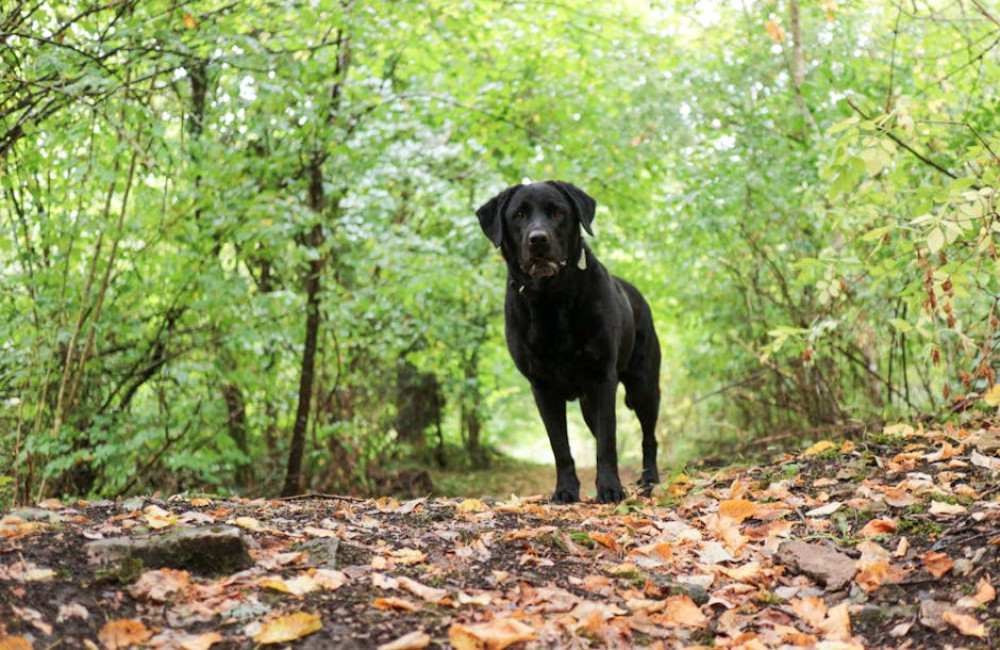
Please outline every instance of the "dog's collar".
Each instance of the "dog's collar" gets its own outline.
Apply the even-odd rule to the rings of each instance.
[[[576,265],[578,269],[583,270],[587,269],[586,249],[581,247],[580,255]],[[518,285],[518,293],[523,294],[527,288],[526,284],[522,283]],[[567,264],[568,260],[564,259],[559,261],[559,266],[564,268]]]

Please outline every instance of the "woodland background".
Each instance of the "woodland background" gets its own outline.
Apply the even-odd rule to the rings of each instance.
[[[7,2],[0,16],[0,506],[51,496],[193,491],[286,494],[310,490],[360,494],[379,491],[386,471],[399,465],[473,467],[496,461],[495,450],[547,459],[547,444],[527,390],[502,343],[503,264],[479,230],[473,210],[500,189],[523,179],[564,178],[587,190],[600,203],[592,246],[608,267],[639,285],[652,305],[665,351],[661,465],[809,443],[821,431],[958,410],[974,393],[994,397],[1000,279],[996,190],[1000,185],[1000,7],[986,0],[507,2],[65,0]],[[632,415],[620,410],[623,452],[634,447]]]

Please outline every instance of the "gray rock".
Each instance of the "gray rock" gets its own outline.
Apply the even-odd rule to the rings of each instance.
[[[850,584],[857,572],[856,563],[851,557],[828,546],[819,544],[811,544],[796,540],[783,543],[775,556],[776,561],[796,572],[804,574],[823,585],[829,590],[839,590]]]
[[[117,564],[126,559],[140,559],[146,568],[166,567],[186,570],[199,575],[217,575],[233,573],[250,567],[254,564],[248,552],[246,540],[238,528],[223,526],[213,526],[181,529],[154,536],[120,537],[100,540],[86,544],[84,548],[91,561],[102,565]]]

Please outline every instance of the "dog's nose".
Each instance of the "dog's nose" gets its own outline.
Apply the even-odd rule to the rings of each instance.
[[[533,230],[528,233],[528,241],[531,246],[541,246],[548,245],[550,241],[550,234],[543,230]]]

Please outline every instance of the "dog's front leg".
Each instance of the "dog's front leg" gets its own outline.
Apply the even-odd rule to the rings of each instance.
[[[569,445],[566,418],[566,400],[551,391],[533,385],[532,389],[537,407],[547,432],[555,459],[557,472],[557,481],[555,490],[551,500],[556,503],[574,503],[579,501],[580,485]]]
[[[616,427],[615,405],[617,385],[617,380],[598,383],[591,392],[581,397],[581,408],[586,422],[596,439],[597,449],[597,475],[596,479],[597,499],[599,503],[618,503],[627,497],[620,481],[617,464]]]

